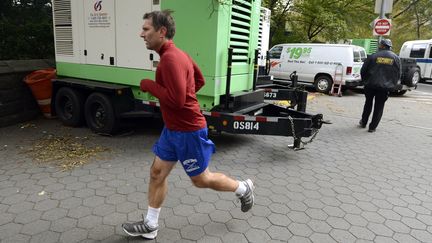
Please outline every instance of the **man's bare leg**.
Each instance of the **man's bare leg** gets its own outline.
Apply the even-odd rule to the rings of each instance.
[[[176,164],[177,162],[165,161],[156,156],[153,163],[151,167],[150,176],[150,180],[148,194],[148,205],[153,208],[160,208],[166,196],[168,188],[167,178],[169,174]]]
[[[148,195],[148,207],[147,214],[144,218],[144,221],[133,223],[126,223],[122,225],[123,230],[129,235],[134,236],[141,236],[148,239],[153,239],[157,236],[158,228],[158,220],[161,206],[166,196],[168,188],[167,182],[167,178],[169,174],[176,164],[176,162],[165,161],[156,156],[153,163],[151,167],[150,176],[149,190]]]
[[[191,177],[192,182],[196,187],[203,188],[210,188],[217,191],[231,191],[235,193],[241,202],[241,211],[246,212],[250,210],[254,204],[254,196],[253,192],[254,188],[253,182],[249,179],[242,181],[238,181],[221,173],[216,173],[210,172],[208,168],[199,175]]]
[[[229,191],[234,192],[239,186],[239,182],[230,177],[229,177],[224,174],[216,172],[210,172],[208,168],[206,170],[199,175],[191,177],[191,179],[193,183],[196,187],[203,188],[209,188],[218,191]]]
[[[167,177],[176,164],[176,162],[172,161],[165,161],[156,156],[150,170],[150,180],[148,194],[148,207],[147,214],[145,218],[149,226],[153,227],[157,227],[159,218],[160,210],[167,193],[168,187]]]

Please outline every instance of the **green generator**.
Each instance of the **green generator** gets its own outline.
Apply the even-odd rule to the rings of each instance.
[[[160,116],[158,99],[139,89],[140,81],[145,78],[154,79],[159,57],[154,51],[147,50],[144,42],[140,36],[144,13],[159,10],[172,10],[176,25],[176,33],[174,40],[176,46],[185,51],[197,62],[207,82],[197,95],[203,113],[206,117],[209,129],[221,132],[292,136],[297,139],[315,134],[320,127],[322,115],[312,115],[280,107],[274,107],[264,102],[264,90],[256,89],[256,81],[258,68],[258,45],[261,4],[260,0],[90,0],[83,1],[67,0],[53,0],[53,15],[57,73],[57,77],[53,82],[53,96],[51,104],[53,112],[67,126],[77,126],[85,122],[95,133],[114,133],[120,120],[124,118]]]
[[[367,54],[370,55],[378,51],[378,40],[376,39],[352,39],[352,42],[350,42],[354,45],[360,46],[364,48],[365,48]]]
[[[84,1],[62,0],[53,0],[53,6],[57,71],[57,75],[77,78],[102,81],[131,86],[135,98],[143,100],[157,100],[146,93],[139,92],[139,80],[146,78],[154,79],[154,75],[158,60],[157,54],[152,51],[147,50],[143,41],[139,36],[143,22],[143,13],[163,9],[172,9],[177,28],[174,41],[179,48],[187,52],[199,65],[206,80],[206,84],[198,94],[198,98],[203,109],[208,110],[220,102],[219,96],[226,90],[228,47],[233,48],[233,57],[231,83],[230,91],[234,92],[252,89],[253,69],[253,62],[258,39],[258,29],[260,13],[260,0],[235,0],[234,2],[217,0],[162,0],[158,1],[142,0],[94,0]]]

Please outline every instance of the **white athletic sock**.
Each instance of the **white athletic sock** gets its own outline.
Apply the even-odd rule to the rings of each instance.
[[[239,185],[235,192],[235,194],[239,197],[243,196],[246,192],[247,189],[245,185],[242,181],[238,181]]]
[[[149,206],[148,209],[146,219],[148,221],[148,225],[151,227],[157,227],[158,225],[158,221],[159,215],[161,208],[153,208]]]

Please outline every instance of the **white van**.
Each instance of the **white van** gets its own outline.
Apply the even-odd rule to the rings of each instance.
[[[298,43],[294,44],[280,44],[273,47],[269,52],[271,66],[270,73],[276,79],[283,79],[288,80],[291,73],[295,71],[297,72],[299,82],[303,82],[312,83],[318,92],[327,93],[329,92],[334,81],[336,80],[343,85],[349,87],[354,87],[362,85],[360,74],[360,70],[364,60],[367,56],[364,48],[359,46],[343,44],[305,44]]]
[[[416,59],[418,70],[413,74],[416,79],[418,75],[418,80],[432,79],[432,39],[428,40],[422,40],[408,41],[403,44],[400,51],[399,56],[402,58],[412,58]]]

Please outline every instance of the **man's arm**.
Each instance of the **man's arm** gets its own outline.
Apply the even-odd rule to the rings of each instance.
[[[192,60],[194,73],[195,87],[195,92],[197,92],[204,86],[205,82],[205,80],[203,76],[201,71],[196,63]]]
[[[362,66],[361,69],[360,73],[361,75],[362,80],[365,81],[367,78],[367,74],[368,68],[370,61],[370,57],[367,57]]]
[[[171,107],[180,109],[184,106],[186,99],[186,73],[183,66],[179,65],[175,61],[175,57],[171,56],[166,56],[163,65],[162,69],[165,87],[160,85],[153,81],[148,79],[142,80],[140,87],[142,91],[146,91],[150,92],[153,96],[157,97],[160,101],[170,106]]]

